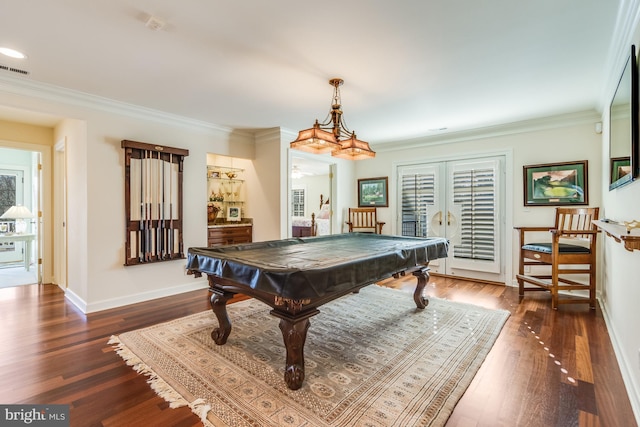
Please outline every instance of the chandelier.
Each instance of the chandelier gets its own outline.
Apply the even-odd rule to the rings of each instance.
[[[331,152],[331,156],[352,160],[359,160],[375,157],[375,152],[370,148],[368,143],[357,139],[355,132],[350,131],[344,122],[339,87],[345,82],[339,78],[334,78],[328,81],[334,88],[334,92],[332,102],[331,109],[324,122],[320,123],[316,120],[312,128],[300,131],[297,139],[290,143],[290,148],[312,153],[315,154],[321,154]]]

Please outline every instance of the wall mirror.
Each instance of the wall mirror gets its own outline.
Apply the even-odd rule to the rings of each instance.
[[[609,154],[610,190],[619,187],[632,181],[638,177],[640,169],[638,130],[638,66],[636,61],[635,46],[631,46],[631,52],[628,58],[610,106],[610,150]]]

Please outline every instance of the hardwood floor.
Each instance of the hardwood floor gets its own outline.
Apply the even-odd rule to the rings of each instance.
[[[495,345],[447,423],[448,427],[493,426],[636,426],[631,408],[600,310],[591,311],[586,305],[567,305],[551,311],[549,295],[536,293],[519,303],[517,289],[447,278],[432,277],[427,288],[428,296],[509,310],[511,315]],[[186,407],[173,409],[153,392],[143,377],[126,365],[107,342],[110,336],[209,309],[208,292],[203,290],[87,315],[83,314],[67,301],[59,288],[51,285],[28,285],[0,290],[1,347],[0,352],[0,404],[70,404],[71,426],[201,426],[200,420]],[[415,277],[408,276],[398,279],[388,279],[379,284],[411,291],[415,286]]]

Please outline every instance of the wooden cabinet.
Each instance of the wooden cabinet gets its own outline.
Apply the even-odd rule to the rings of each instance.
[[[208,228],[208,247],[216,246],[248,243],[252,243],[252,225],[232,225],[230,226],[216,226]]]
[[[312,231],[312,227],[308,226],[307,227],[299,226],[292,226],[292,237],[308,237],[313,236]]]

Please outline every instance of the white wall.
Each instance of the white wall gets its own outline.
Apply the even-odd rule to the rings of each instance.
[[[329,198],[331,189],[330,186],[330,177],[328,173],[324,175],[304,176],[300,178],[292,179],[292,189],[304,189],[306,198],[305,203],[305,215],[303,216],[310,218],[312,213],[318,214],[320,210],[320,196],[322,195],[324,204]]]
[[[283,212],[287,212],[287,158],[282,135],[280,129],[271,129],[256,134],[255,177],[254,185],[248,187],[248,196],[252,199],[252,204],[255,208],[254,223],[254,241],[263,241],[280,239],[287,237],[287,218]]]
[[[630,252],[624,249],[623,245],[603,235],[601,255],[603,259],[602,278],[600,285],[600,301],[628,392],[636,417],[637,423],[640,424],[640,334],[637,329],[640,324],[640,311],[637,306],[640,299],[640,251]],[[609,192],[607,176],[601,182],[603,194],[604,216],[617,221],[640,220],[640,179]],[[640,46],[640,27],[638,23],[639,9],[637,1],[625,15],[633,22],[631,34],[622,41],[617,51],[619,60],[610,71],[612,84],[608,92],[607,105],[613,97],[617,83],[629,53],[631,44],[635,44],[637,53]],[[609,113],[606,107],[603,116],[603,125],[602,169],[609,170]]]

